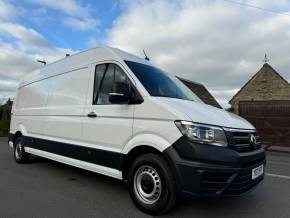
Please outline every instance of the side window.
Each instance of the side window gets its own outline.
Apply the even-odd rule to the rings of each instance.
[[[119,66],[115,65],[115,78],[114,82],[121,82],[129,84],[129,78],[128,80],[127,76]]]
[[[112,104],[109,100],[109,94],[112,90],[113,84],[116,82],[121,82],[128,83],[129,85],[129,81],[126,75],[120,67],[114,64],[107,64],[104,71],[106,71],[102,74],[105,74],[99,83],[95,81],[95,85],[94,96],[96,104],[103,105]],[[95,78],[96,80],[97,75],[96,73]]]
[[[101,83],[107,67],[109,65],[107,64],[100,64],[102,65],[97,65],[95,69],[95,73],[94,86],[93,103],[94,105],[96,102],[97,98],[97,94],[99,90],[100,86]]]
[[[109,99],[109,94],[111,91],[112,86],[114,81],[114,66],[113,64],[109,64],[109,65],[106,72],[102,82],[101,86],[99,90],[97,102],[97,104],[110,104]]]

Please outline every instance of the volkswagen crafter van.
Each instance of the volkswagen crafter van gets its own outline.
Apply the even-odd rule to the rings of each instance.
[[[31,154],[57,161],[122,180],[127,181],[132,199],[138,208],[145,212],[152,214],[164,213],[173,207],[178,200],[186,196],[198,197],[239,196],[249,192],[260,183],[264,176],[265,152],[261,145],[256,129],[244,119],[234,114],[205,104],[174,76],[154,66],[150,62],[115,48],[101,46],[62,59],[26,75],[19,85],[13,106],[9,138],[9,145],[13,149],[16,162],[21,163],[27,162]]]

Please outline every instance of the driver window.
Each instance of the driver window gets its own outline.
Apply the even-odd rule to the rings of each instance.
[[[98,71],[96,69],[95,80],[95,85],[94,96],[96,96],[96,101],[93,101],[98,105],[105,105],[112,104],[109,100],[109,94],[111,91],[114,83],[117,82],[129,83],[127,76],[120,67],[115,64],[106,64],[105,70],[103,74],[104,75],[98,75],[96,74],[101,74],[102,70]],[[102,77],[102,78],[100,83],[96,83],[96,78],[98,77]],[[97,68],[101,66],[100,64]]]

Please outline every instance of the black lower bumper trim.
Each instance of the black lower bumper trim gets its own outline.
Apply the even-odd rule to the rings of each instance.
[[[198,165],[178,164],[178,168],[180,172],[182,183],[182,192],[196,196],[202,197],[215,196],[240,196],[245,194],[252,190],[254,187],[262,181],[264,176],[262,175],[256,179],[252,179],[252,169],[261,165],[265,165],[264,161],[247,168],[226,168],[222,167],[220,168],[212,167],[208,166],[204,167],[199,164]]]
[[[252,179],[252,169],[266,164],[264,148],[255,151],[242,154],[230,149],[197,144],[184,140],[178,140],[178,146],[174,145],[164,151],[164,153],[172,159],[175,164],[175,174],[179,185],[178,190],[184,195],[197,197],[240,196],[249,192],[263,180],[264,176],[262,175],[256,179]],[[176,146],[179,149],[175,149]]]

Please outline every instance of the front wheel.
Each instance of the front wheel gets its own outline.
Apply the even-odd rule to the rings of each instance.
[[[160,155],[154,154],[145,154],[135,159],[135,160],[130,168],[128,176],[128,181],[130,193],[132,199],[136,206],[143,211],[150,214],[155,215],[162,214],[167,212],[175,205],[176,199],[176,190],[175,181],[167,162]]]

